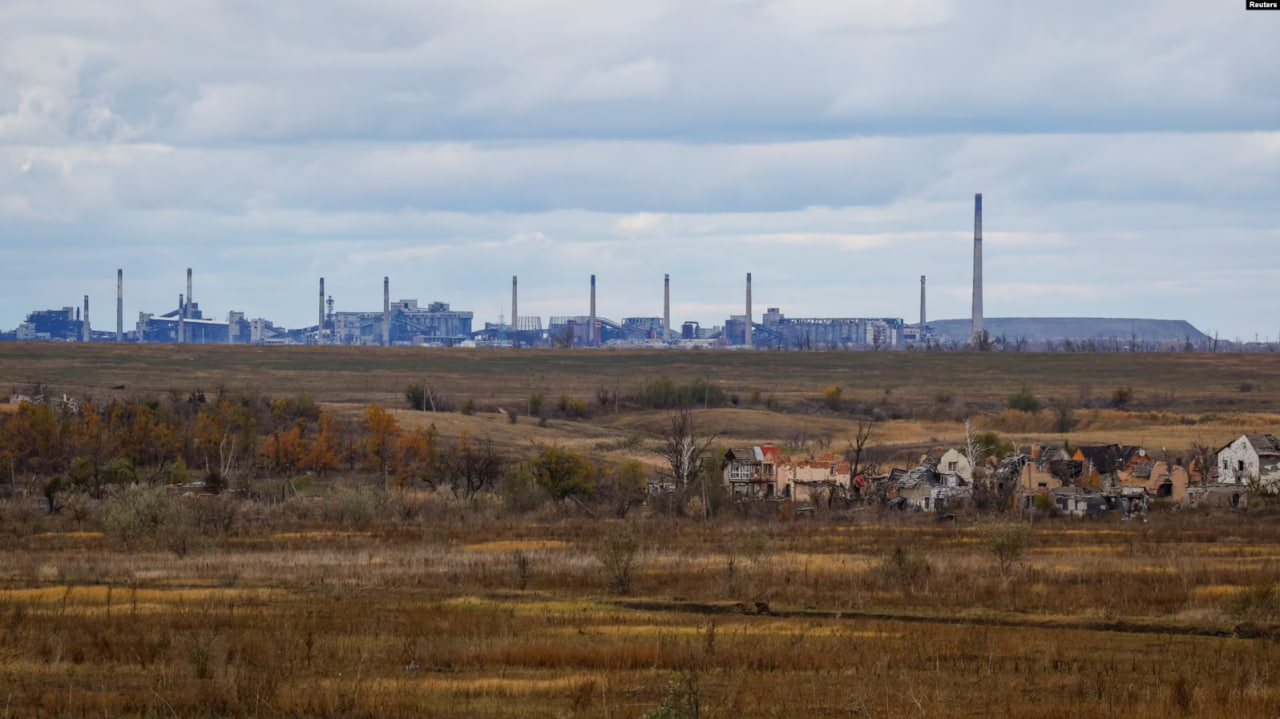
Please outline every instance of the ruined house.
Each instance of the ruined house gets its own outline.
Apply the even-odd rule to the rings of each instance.
[[[973,467],[965,453],[955,448],[951,448],[941,455],[937,462],[937,471],[942,474],[957,476],[967,484],[973,481]]]
[[[777,493],[777,464],[781,453],[778,447],[770,445],[750,447],[737,447],[728,449],[725,454],[724,477],[733,499],[761,499],[774,497]]]
[[[813,502],[828,498],[832,495],[847,496],[852,485],[851,464],[829,452],[815,459],[795,460],[783,453],[776,445],[731,448],[725,455],[724,479],[734,498],[742,500],[777,499],[793,499],[800,502]]]
[[[1244,485],[1256,480],[1260,487],[1268,491],[1280,491],[1280,440],[1269,434],[1249,433],[1241,436],[1219,450],[1217,454],[1218,474],[1219,483],[1223,484]]]
[[[1121,475],[1133,472],[1136,467],[1153,462],[1141,447],[1114,444],[1104,445],[1080,446],[1071,459],[1082,464],[1080,484],[1091,487],[1107,489],[1117,487],[1121,482]]]
[[[1127,518],[1144,514],[1149,510],[1149,494],[1141,487],[1126,487],[1114,490],[1092,491],[1079,487],[1063,487],[1049,491],[1049,497],[1054,506],[1065,515],[1076,518],[1100,518],[1111,515]],[[1024,509],[1028,506],[1024,499]]]

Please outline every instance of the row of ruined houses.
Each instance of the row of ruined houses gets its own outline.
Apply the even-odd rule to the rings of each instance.
[[[1025,447],[1001,460],[989,459],[977,475],[984,478],[983,489],[998,496],[1019,495],[1019,505],[1027,509],[1037,505],[1036,496],[1042,496],[1066,515],[1090,516],[1114,512],[1126,515],[1145,512],[1151,499],[1162,498],[1190,505],[1241,507],[1251,488],[1280,493],[1280,440],[1270,434],[1250,433],[1239,437],[1217,451],[1212,464],[1172,457],[1162,451],[1159,458],[1141,447],[1117,444],[1082,446],[1070,450],[1054,446]],[[799,503],[816,503],[838,497],[853,499],[875,497],[893,507],[938,513],[970,505],[974,502],[975,468],[966,453],[956,448],[933,450],[922,457],[917,466],[878,475],[855,474],[850,463],[830,453],[815,458],[793,459],[772,444],[727,449],[724,464],[724,480],[735,500],[791,499]]]

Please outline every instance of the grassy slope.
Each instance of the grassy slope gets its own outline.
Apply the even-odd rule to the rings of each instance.
[[[0,343],[0,388],[39,381],[68,392],[102,394],[124,384],[129,392],[158,392],[224,385],[285,393],[305,391],[322,400],[375,399],[397,402],[406,384],[425,381],[447,389],[454,397],[519,405],[534,391],[554,397],[563,392],[592,399],[597,389],[629,391],[662,374],[681,380],[707,378],[745,400],[754,388],[783,401],[819,396],[826,385],[844,386],[846,399],[882,400],[885,392],[904,402],[931,402],[938,393],[951,394],[955,403],[995,409],[1024,382],[1043,397],[1107,397],[1116,386],[1132,386],[1137,407],[1156,407],[1188,412],[1270,410],[1280,393],[1280,354],[1127,354],[790,352],[475,350],[458,349],[135,345],[36,343]],[[1241,382],[1252,382],[1253,392],[1239,392]]]

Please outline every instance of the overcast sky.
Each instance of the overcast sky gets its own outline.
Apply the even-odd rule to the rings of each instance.
[[[660,316],[664,272],[672,278],[672,320],[717,324],[742,310],[744,275],[753,272],[755,316],[774,305],[790,316],[918,316],[919,276],[927,275],[931,318],[967,317],[970,304],[973,193],[984,194],[987,316],[1122,316],[1182,319],[1227,339],[1277,338],[1280,316],[1280,13],[1250,12],[1228,0],[1085,0],[1067,3],[960,0],[319,0],[3,0],[0,14],[0,328],[13,329],[30,310],[92,302],[95,327],[114,328],[115,270],[124,268],[126,327],[142,312],[172,310],[193,267],[196,299],[208,317],[236,310],[292,327],[315,323],[316,281],[323,275],[338,310],[380,310],[382,276],[390,276],[393,299],[439,300],[476,313],[476,327],[509,312],[511,275],[520,275],[521,314],[586,314],[589,274],[596,273],[601,316]]]

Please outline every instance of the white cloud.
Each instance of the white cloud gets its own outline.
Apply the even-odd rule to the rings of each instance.
[[[580,79],[569,94],[572,99],[592,101],[659,97],[667,90],[669,71],[668,66],[652,57],[645,57],[632,61],[625,62],[605,69],[590,72]]]
[[[136,301],[172,302],[172,283],[189,264],[220,280],[203,293],[205,307],[227,304],[288,323],[310,321],[313,275],[324,273],[347,306],[378,302],[381,276],[460,307],[502,307],[511,274],[520,274],[533,311],[571,313],[553,300],[581,301],[586,274],[599,274],[610,314],[652,314],[661,274],[672,273],[675,306],[707,325],[738,301],[742,273],[754,272],[758,298],[791,314],[913,315],[920,273],[930,276],[931,314],[966,315],[972,195],[985,193],[989,310],[994,314],[1180,314],[1205,327],[1242,323],[1237,297],[1247,293],[1259,317],[1280,311],[1266,278],[1280,263],[1274,189],[1280,182],[1280,79],[1256,66],[1275,40],[1264,17],[1189,0],[1170,0],[1154,15],[1146,2],[1089,0],[1074,4],[937,1],[716,0],[707,2],[580,0],[372,0],[358,5],[290,0],[265,4],[9,0],[0,7],[0,212],[8,235],[68,259],[57,286],[26,276],[0,288],[0,327],[12,327],[39,305],[59,306],[100,285],[103,268],[124,265]],[[1141,268],[1148,292],[1127,292],[1135,268]]]

